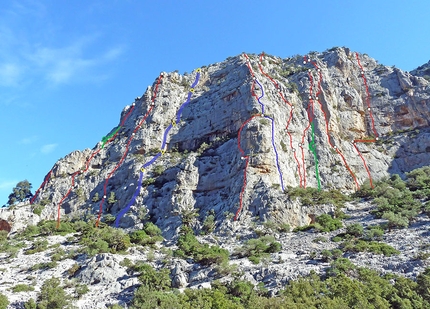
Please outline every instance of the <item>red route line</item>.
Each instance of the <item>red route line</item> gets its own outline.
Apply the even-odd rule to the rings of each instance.
[[[109,174],[105,181],[103,189],[104,189],[104,194],[100,203],[99,208],[99,213],[95,224],[97,228],[102,214],[103,212],[103,207],[104,201],[107,195],[107,185],[110,179],[117,169],[121,166],[127,155],[129,150],[129,147],[131,143],[134,138],[135,134],[140,128],[151,112],[153,110],[154,106],[155,99],[157,94],[159,85],[163,76],[164,75],[160,74],[155,88],[153,97],[151,99],[151,106],[150,108],[136,127],[132,133],[126,146],[126,149],[123,155],[118,163],[114,168]]]
[[[356,53],[356,58],[359,66],[361,70],[361,74],[366,90],[366,102],[368,107],[369,115],[371,119],[372,125],[372,129],[375,136],[376,137],[378,137],[378,134],[375,127],[375,124],[373,116],[371,109],[370,102],[370,95],[366,77],[365,78],[364,71],[364,70],[361,64],[360,60],[358,56],[358,53]]]
[[[72,190],[75,185],[75,179],[76,175],[81,174],[82,174],[88,171],[90,162],[101,150],[101,148],[100,148],[95,151],[94,151],[90,157],[86,162],[86,166],[85,170],[75,172],[71,177],[72,180],[70,188],[60,201],[58,205],[57,214],[57,223],[56,228],[58,229],[60,225],[61,211],[61,205],[71,192]],[[129,116],[134,109],[134,102],[132,106],[121,122],[120,125],[122,127]],[[105,145],[114,140],[117,135],[119,131],[119,129],[110,139],[106,141]]]
[[[319,76],[318,85],[318,90],[316,94],[316,101],[319,103],[321,111],[322,111],[324,116],[326,128],[326,132],[329,145],[340,155],[344,164],[346,168],[349,172],[353,179],[358,190],[360,187],[357,179],[354,173],[351,169],[347,163],[345,158],[341,152],[338,148],[338,147],[332,144],[330,138],[328,123],[327,115],[324,110],[322,104],[318,98],[319,94],[323,93],[322,92],[321,86],[322,78],[322,73],[316,62],[312,61],[311,62],[311,63],[317,70]],[[312,76],[310,72],[308,72],[311,81],[313,84],[313,81]],[[304,58],[304,62],[309,62],[309,61],[305,55]],[[310,92],[310,100],[312,100],[311,94]],[[312,86],[310,89],[312,90]]]
[[[370,95],[366,77],[365,78],[364,70],[362,66],[357,52],[355,53],[358,65],[360,67],[362,79],[365,86],[366,92],[366,101],[368,112],[369,110],[369,115],[371,119],[372,126],[372,130],[374,134],[375,138],[370,140],[359,139],[355,139],[352,143],[357,152],[361,159],[368,174],[371,187],[374,188],[374,187],[370,171],[366,162],[364,158],[358,148],[356,144],[357,143],[373,143],[377,141],[378,139],[378,134],[375,127],[375,124],[370,104]]]
[[[35,193],[33,197],[30,200],[30,204],[33,204],[34,200],[35,200],[39,193],[44,187],[49,180],[52,173],[52,168],[47,175],[45,177],[43,182]]]
[[[290,148],[292,149],[297,165],[299,174],[300,182],[300,188],[302,185],[301,167],[297,157],[296,152],[293,146],[292,140],[292,136],[290,132],[288,130],[290,124],[293,116],[293,112],[294,106],[287,100],[284,97],[277,82],[268,74],[263,71],[261,64],[262,58],[264,54],[263,52],[261,55],[260,53],[260,61],[258,64],[260,70],[262,74],[269,78],[275,86],[275,87],[278,91],[278,93],[286,104],[291,107],[289,119],[288,120],[285,129],[289,137],[290,141]]]
[[[234,217],[234,221],[236,221],[238,217],[238,216],[241,211],[243,207],[243,197],[245,189],[247,182],[247,170],[249,163],[249,156],[245,155],[245,153],[241,146],[240,139],[241,141],[241,133],[244,127],[253,119],[257,117],[261,116],[261,114],[257,114],[252,116],[243,123],[240,128],[238,132],[238,148],[241,153],[243,158],[245,159],[244,180],[242,188],[240,194],[240,201],[239,199],[240,204],[239,208],[236,213]]]
[[[245,159],[244,178],[244,179],[242,187],[239,198],[239,209],[237,210],[233,220],[236,221],[239,215],[239,214],[243,208],[243,197],[245,190],[247,182],[247,170],[249,163],[249,156],[245,155],[245,153],[241,146],[240,142],[241,138],[241,133],[244,127],[253,119],[262,115],[260,114],[255,114],[245,121],[241,126],[238,132],[238,148],[241,153],[242,157],[242,159]],[[253,80],[251,87],[251,93],[258,101],[258,96],[256,95],[254,90],[255,88],[255,76],[251,66],[249,57],[244,53],[245,58],[247,59],[246,63]]]

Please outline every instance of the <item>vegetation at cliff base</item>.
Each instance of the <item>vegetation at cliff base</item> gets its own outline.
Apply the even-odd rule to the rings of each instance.
[[[430,212],[430,166],[420,168],[416,169],[406,174],[406,179],[402,180],[399,175],[392,175],[391,177],[382,179],[374,184],[374,188],[371,187],[369,183],[363,185],[354,195],[361,198],[372,198],[377,207],[373,213],[376,217],[386,219],[388,222],[386,227],[390,230],[396,228],[404,228],[408,227],[411,221],[415,220],[416,216],[423,212],[429,214]]]
[[[416,282],[406,278],[388,274],[381,277],[377,272],[364,268],[356,268],[348,259],[340,258],[331,264],[325,275],[321,276],[312,271],[308,276],[287,283],[285,287],[274,297],[270,297],[263,285],[254,286],[251,282],[236,279],[228,283],[212,282],[212,289],[185,289],[183,293],[169,287],[169,279],[163,271],[159,272],[147,265],[143,268],[143,274],[140,278],[142,283],[135,293],[131,308],[138,309],[160,308],[195,309],[203,308],[260,309],[264,308],[277,309],[289,308],[296,309],[307,308],[311,309],[324,308],[378,308],[382,309],[397,308],[409,308],[424,309],[430,307],[430,269],[419,275]]]

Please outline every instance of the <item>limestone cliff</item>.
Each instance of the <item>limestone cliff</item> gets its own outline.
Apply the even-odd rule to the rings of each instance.
[[[423,77],[427,67],[408,73],[396,68],[382,65],[367,55],[353,52],[346,48],[334,48],[324,52],[283,59],[265,54],[258,55],[244,54],[229,58],[223,62],[197,68],[189,74],[163,72],[142,96],[123,109],[119,123],[92,149],[72,152],[56,163],[46,177],[32,202],[36,204],[43,201],[47,204],[40,217],[54,219],[75,216],[104,220],[108,214],[115,216],[118,227],[140,227],[148,218],[162,228],[165,237],[169,238],[176,234],[182,221],[190,219],[197,228],[209,214],[215,214],[217,229],[236,228],[258,215],[263,220],[268,218],[295,226],[309,224],[309,214],[325,212],[331,208],[307,209],[288,198],[288,186],[316,187],[353,192],[365,182],[374,181],[390,173],[402,173],[430,163],[430,82]],[[193,220],[193,213],[201,220]],[[116,197],[109,199],[113,191]]]

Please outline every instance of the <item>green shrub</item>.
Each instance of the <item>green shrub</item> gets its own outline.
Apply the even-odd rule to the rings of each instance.
[[[343,238],[337,235],[338,236],[334,236],[332,239],[333,242],[339,242],[343,240]]]
[[[34,265],[30,268],[30,270],[35,271],[35,270],[50,269],[54,268],[59,264],[55,261],[50,261],[52,262],[48,262],[38,263]]]
[[[403,228],[408,226],[410,221],[414,219],[422,210],[422,202],[418,199],[428,198],[430,190],[428,184],[430,181],[430,176],[428,176],[428,167],[425,168],[418,169],[408,173],[406,182],[401,179],[398,175],[393,175],[389,178],[382,179],[381,181],[376,182],[374,188],[367,186],[356,193],[357,197],[373,197],[377,208],[373,214],[379,218],[385,217],[389,221],[388,228]]]
[[[276,242],[274,237],[269,235],[254,239],[250,239],[245,242],[242,247],[235,252],[241,257],[248,257],[251,262],[258,264],[261,258],[268,257],[270,253],[280,252],[281,248],[281,244],[278,242]]]
[[[40,216],[42,212],[45,207],[46,206],[39,205],[41,204],[37,204],[33,206],[33,213],[36,214]]]
[[[358,223],[356,223],[349,225],[346,229],[346,233],[350,235],[355,237],[359,237],[363,236],[364,232],[364,229],[362,225]]]
[[[426,270],[423,274],[418,276],[418,284],[409,279],[397,276],[389,275],[381,276],[374,271],[363,268],[357,268],[347,259],[340,258],[331,263],[331,267],[327,271],[328,276],[318,276],[314,271],[308,276],[289,281],[283,290],[273,297],[268,296],[263,286],[256,287],[248,282],[235,280],[230,283],[222,283],[213,280],[211,289],[185,289],[183,293],[177,293],[166,287],[161,289],[151,288],[147,285],[142,285],[135,293],[131,308],[140,309],[145,308],[149,309],[156,308],[195,309],[206,308],[241,309],[277,309],[290,308],[295,309],[338,308],[377,308],[381,309],[398,308],[418,308],[423,309],[430,308],[430,305],[427,300],[430,294],[430,270]]]
[[[382,216],[382,218],[388,220],[388,228],[391,232],[391,229],[396,228],[404,228],[408,227],[409,223],[409,221],[405,216],[404,218],[401,214],[397,214],[393,212],[389,211],[386,211]]]
[[[358,252],[372,252],[378,254],[384,254],[382,255],[387,256],[396,255],[400,253],[400,252],[391,246],[387,244],[379,242],[373,241],[356,240],[356,241],[347,242],[343,244],[343,250],[345,251]]]
[[[32,299],[30,299],[26,302],[24,304],[24,308],[27,309],[37,309],[37,305],[34,299],[30,298]]]
[[[153,172],[155,176],[159,176],[163,174],[165,170],[165,166],[163,165],[157,165],[153,168]]]
[[[25,251],[24,254],[28,255],[44,251],[47,249],[48,245],[48,241],[46,239],[40,240],[42,239],[37,239],[33,244],[32,248]]]
[[[426,268],[425,271],[417,276],[417,289],[420,295],[428,302],[430,302],[430,268]]]
[[[66,258],[66,254],[64,250],[60,248],[57,248],[53,255],[51,256],[51,260],[54,261],[60,261]]]
[[[338,219],[333,219],[330,215],[326,214],[322,214],[316,218],[316,221],[315,228],[323,232],[328,232],[336,230],[342,227],[342,222]]]
[[[208,215],[205,220],[204,220],[202,229],[207,233],[210,233],[214,231],[215,227],[215,216],[213,215]]]
[[[9,300],[8,300],[7,296],[4,295],[0,293],[0,309],[6,309],[9,304]]]
[[[107,200],[107,203],[110,205],[112,205],[116,203],[117,201],[115,196],[115,192],[111,191],[109,196]]]
[[[92,202],[98,202],[100,199],[99,194],[100,193],[96,192],[93,197],[92,200]]]
[[[355,266],[349,259],[345,258],[339,258],[337,259],[331,263],[330,268],[328,268],[327,273],[330,276],[338,276],[342,274],[346,274],[349,273],[356,268]]]
[[[77,295],[79,299],[82,295],[83,295],[89,292],[90,291],[87,285],[85,284],[80,284],[75,287],[75,292]]]
[[[106,252],[115,253],[125,251],[130,245],[130,237],[123,230],[117,229],[107,226],[97,228],[89,227],[87,226],[84,230],[80,243],[83,247],[83,252],[90,255],[94,255],[100,253],[108,253]]]
[[[57,278],[52,278],[47,280],[43,283],[38,299],[37,309],[53,309],[74,308],[70,305],[71,301],[71,297],[66,294],[63,288],[60,284],[60,280]]]
[[[379,226],[372,226],[367,228],[364,238],[366,240],[378,240],[382,239],[383,233],[384,235],[384,230]]]
[[[154,224],[150,222],[147,222],[144,227],[143,230],[139,230],[134,232],[130,234],[130,239],[132,243],[143,245],[151,245],[163,240],[163,238],[161,235],[161,230]]]
[[[316,188],[306,187],[308,188],[294,187],[295,188],[289,187],[285,192],[292,198],[300,198],[303,205],[311,206],[327,204],[331,204],[339,208],[343,207],[345,202],[352,200],[349,196],[343,194],[337,190],[323,191],[325,190],[319,190]]]
[[[34,287],[29,285],[23,284],[16,284],[12,289],[13,292],[16,293],[21,292],[25,292],[34,291]]]
[[[192,232],[192,230],[184,226],[181,234],[178,239],[178,245],[179,249],[174,252],[174,255],[183,258],[191,257],[198,263],[205,265],[217,264],[219,265],[227,261],[228,261],[229,253],[227,250],[223,249],[218,246],[210,246],[207,244],[200,244],[196,237]]]
[[[144,226],[144,230],[148,235],[152,237],[155,236],[161,236],[161,231],[159,227],[151,222],[147,222]]]
[[[283,223],[278,226],[278,231],[282,233],[286,233],[290,232],[291,228],[289,224],[285,223]]]
[[[75,263],[67,270],[69,277],[73,277],[80,268],[80,265],[76,263]]]
[[[169,269],[162,269],[158,271],[154,269],[151,265],[142,263],[143,264],[138,264],[134,266],[134,270],[140,273],[139,280],[142,284],[142,285],[146,287],[150,290],[164,291],[170,289],[171,285],[171,280],[169,276]]]

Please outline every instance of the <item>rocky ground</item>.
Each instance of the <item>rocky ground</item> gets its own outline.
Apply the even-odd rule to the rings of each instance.
[[[0,254],[0,293],[7,295],[11,303],[9,308],[23,308],[23,303],[30,298],[36,298],[42,284],[46,279],[57,277],[62,279],[68,293],[74,295],[76,284],[86,284],[90,291],[75,301],[78,308],[105,308],[117,302],[125,308],[139,282],[138,274],[128,272],[122,261],[126,258],[132,261],[145,261],[157,268],[170,268],[174,286],[182,289],[186,287],[196,288],[209,287],[213,279],[232,280],[232,275],[221,276],[213,267],[203,267],[189,259],[183,260],[171,257],[171,250],[176,248],[173,242],[160,243],[156,249],[137,247],[130,248],[126,254],[101,254],[91,257],[74,253],[79,247],[72,234],[64,236],[48,236],[49,247],[45,251],[25,256],[23,251],[31,246],[31,241],[26,241],[26,247],[21,249],[15,258],[6,259],[5,254]],[[263,282],[268,289],[274,293],[284,286],[286,282],[307,274],[312,270],[321,273],[329,266],[329,262],[324,262],[321,258],[321,251],[325,249],[333,249],[338,247],[340,243],[331,241],[332,237],[344,231],[345,228],[327,233],[320,233],[313,230],[302,232],[295,232],[272,234],[282,244],[282,250],[257,265],[252,263],[246,258],[237,258],[233,253],[247,239],[255,236],[255,231],[260,229],[260,233],[264,233],[264,226],[249,225],[245,228],[233,222],[223,232],[213,235],[199,236],[199,241],[217,244],[229,250],[232,255],[229,263],[237,265],[237,270],[231,272],[256,284]],[[429,233],[430,219],[422,214],[408,229],[394,230],[384,234],[382,241],[399,250],[401,254],[388,257],[371,253],[345,253],[344,257],[349,258],[355,265],[371,268],[383,273],[396,273],[413,279],[430,264],[425,258],[426,248],[430,247]],[[344,226],[358,222],[364,226],[381,224],[384,220],[375,218],[369,213],[373,206],[367,202],[348,203],[345,212],[350,218],[343,220]],[[53,255],[58,249],[62,249],[72,257],[60,261],[52,268],[34,270],[30,268],[39,263],[50,262]],[[36,291],[13,293],[10,289],[18,283],[34,285]],[[81,267],[71,277],[69,271],[76,263]]]

